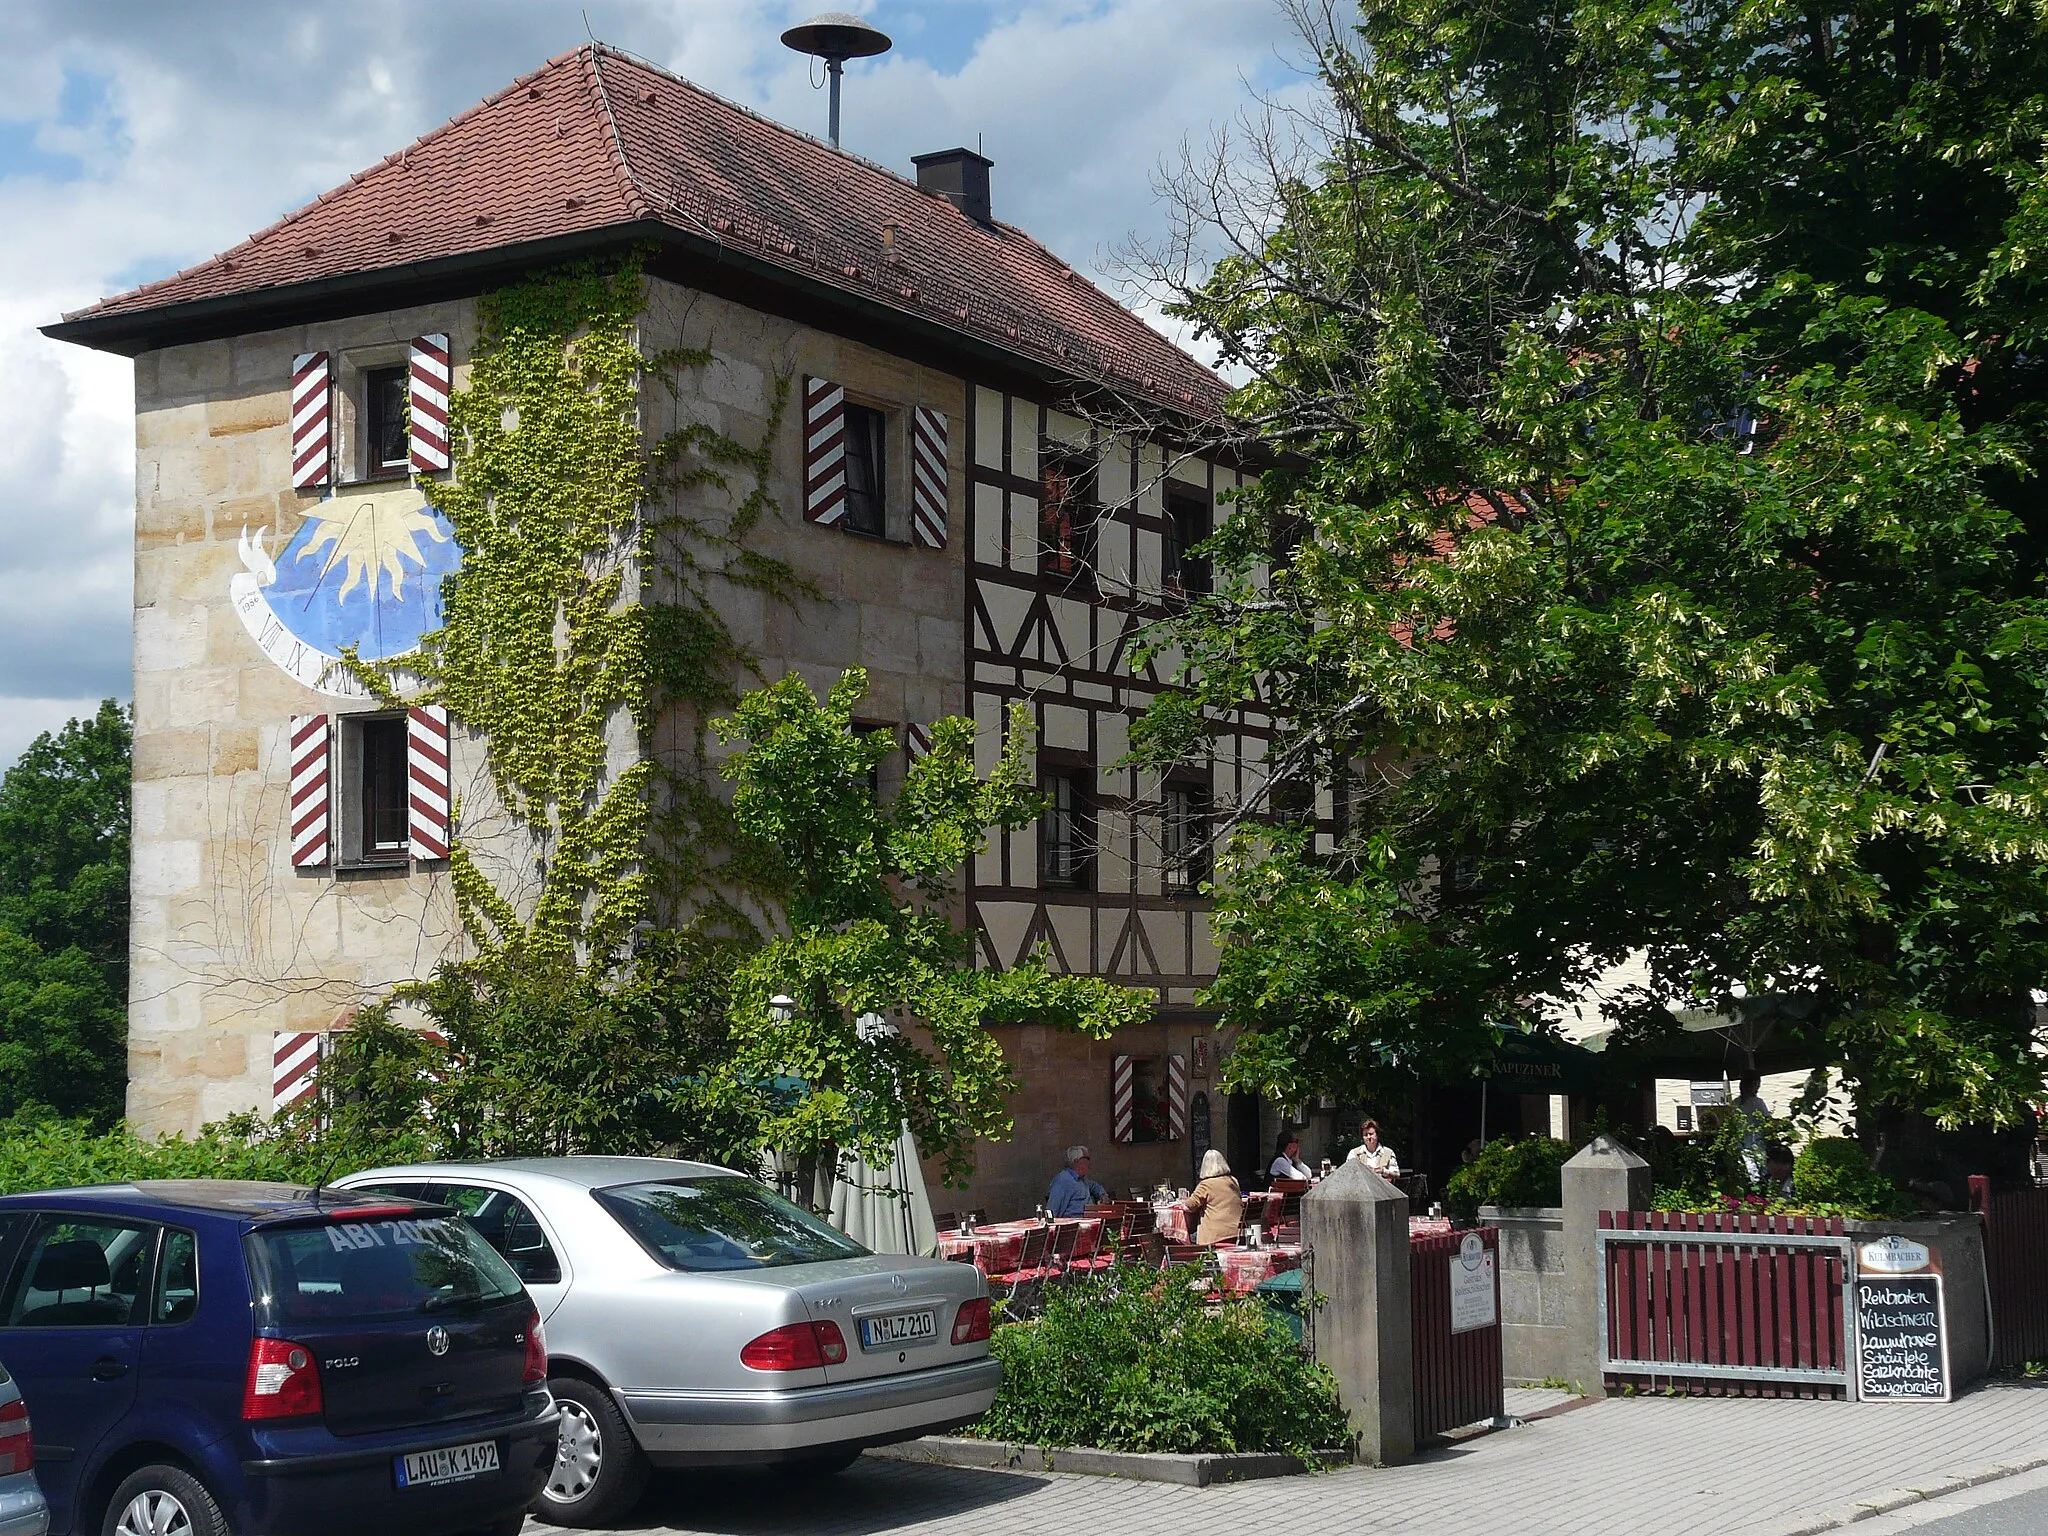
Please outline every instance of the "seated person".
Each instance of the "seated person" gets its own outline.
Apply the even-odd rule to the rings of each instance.
[[[1236,1239],[1242,1226],[1243,1206],[1242,1194],[1222,1151],[1213,1148],[1205,1153],[1200,1168],[1200,1180],[1184,1202],[1193,1241],[1205,1246]]]
[[[1087,1146],[1077,1145],[1066,1149],[1066,1165],[1052,1178],[1047,1201],[1048,1212],[1054,1218],[1082,1216],[1090,1203],[1106,1198],[1106,1188],[1089,1180],[1090,1154]]]
[[[1276,1145],[1276,1154],[1268,1169],[1269,1179],[1309,1180],[1313,1175],[1311,1170],[1300,1161],[1300,1139],[1297,1133],[1283,1130]]]
[[[1352,1150],[1347,1161],[1361,1161],[1373,1172],[1387,1179],[1398,1178],[1400,1171],[1393,1149],[1381,1143],[1379,1129],[1376,1120],[1368,1118],[1363,1121],[1361,1128],[1362,1143]]]
[[[1794,1155],[1789,1146],[1779,1142],[1770,1142],[1766,1151],[1763,1193],[1771,1200],[1788,1200],[1794,1198]]]

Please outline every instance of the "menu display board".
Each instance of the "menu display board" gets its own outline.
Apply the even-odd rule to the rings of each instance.
[[[1498,1322],[1495,1253],[1486,1247],[1477,1232],[1467,1232],[1462,1240],[1459,1251],[1449,1257],[1451,1332],[1455,1334],[1493,1326]]]
[[[1859,1248],[1854,1300],[1856,1395],[1865,1401],[1949,1401],[1952,1395],[1941,1275],[1932,1268],[1932,1256],[1926,1248],[1893,1236]]]

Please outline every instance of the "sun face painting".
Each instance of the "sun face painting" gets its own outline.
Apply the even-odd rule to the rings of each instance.
[[[362,697],[366,691],[337,665],[342,649],[352,646],[363,661],[383,661],[406,654],[441,623],[441,579],[459,566],[461,553],[447,521],[416,486],[395,486],[343,493],[317,504],[273,560],[268,549],[268,531],[244,531],[239,546],[245,569],[231,580],[232,601],[252,637],[270,659],[308,687],[338,697]]]

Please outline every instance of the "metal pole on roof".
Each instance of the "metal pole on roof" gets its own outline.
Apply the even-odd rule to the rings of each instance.
[[[892,45],[891,38],[858,17],[842,12],[825,12],[782,33],[781,41],[790,48],[825,60],[829,77],[829,140],[835,148],[840,146],[840,104],[844,62],[850,58],[872,57],[888,50]]]

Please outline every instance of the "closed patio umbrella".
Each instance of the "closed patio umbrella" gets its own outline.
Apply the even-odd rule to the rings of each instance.
[[[930,1255],[936,1251],[936,1228],[915,1140],[906,1122],[885,1163],[877,1168],[849,1152],[842,1154],[831,1194],[830,1223],[877,1253]]]

